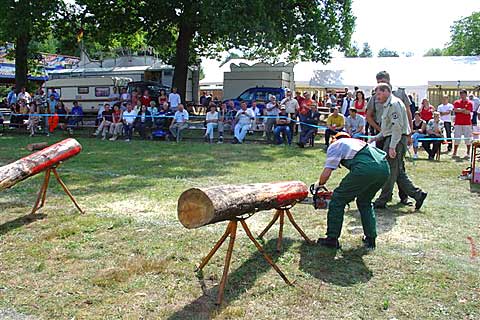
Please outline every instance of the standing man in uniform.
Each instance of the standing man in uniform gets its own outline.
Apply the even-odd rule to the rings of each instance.
[[[377,103],[375,95],[372,95],[368,102],[366,109],[367,109],[366,118],[367,122],[374,131],[373,133],[374,135],[378,134],[381,130],[383,107],[381,103]],[[398,88],[400,89],[392,91],[393,95],[401,100],[405,106],[406,111],[408,120],[408,124],[410,128],[410,132],[414,131],[413,130],[413,122],[410,107],[411,102],[404,89]],[[385,83],[391,86],[390,81],[390,74],[386,71],[381,71],[377,73],[376,78],[377,84]],[[412,202],[410,202],[407,195],[401,188],[397,182],[399,193],[400,203],[404,205],[412,205]],[[383,143],[384,142],[380,141],[376,143],[378,148],[383,149]],[[411,139],[410,134],[407,138],[408,144],[411,144]],[[389,200],[391,200],[391,195]]]
[[[399,189],[403,190],[407,196],[411,197],[416,200],[415,209],[419,210],[428,194],[420,189],[415,187],[405,172],[404,157],[407,150],[407,137],[410,133],[410,128],[408,124],[408,119],[405,107],[402,101],[393,95],[390,85],[385,83],[380,83],[375,89],[377,103],[381,104],[383,110],[382,115],[381,130],[371,141],[383,141],[383,149],[388,155],[388,160],[391,172],[387,183],[383,186],[381,195],[375,202],[375,207],[384,208],[391,197],[395,182],[399,185]]]
[[[319,181],[315,184],[316,190],[324,185],[328,181],[333,170],[337,169],[341,164],[350,171],[343,179],[340,184],[334,191],[329,205],[327,217],[327,237],[318,239],[318,244],[324,246],[338,249],[340,246],[338,239],[340,235],[343,222],[344,213],[344,209],[347,204],[355,199],[359,211],[364,232],[363,243],[369,249],[375,249],[376,229],[376,218],[372,202],[373,197],[389,178],[390,171],[385,152],[375,147],[370,146],[362,140],[351,138],[346,132],[337,133],[335,137],[336,141],[331,144],[327,150],[327,157],[324,169],[319,178]]]

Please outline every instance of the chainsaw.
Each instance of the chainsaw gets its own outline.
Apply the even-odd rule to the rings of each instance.
[[[313,183],[310,187],[310,193],[313,197],[308,197],[298,203],[312,205],[316,209],[327,209],[328,207],[333,194],[333,192],[328,190],[325,186],[323,186],[319,188],[315,188],[314,184]]]

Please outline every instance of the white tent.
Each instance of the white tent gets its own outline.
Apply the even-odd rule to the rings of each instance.
[[[326,65],[313,62],[301,62],[295,65],[294,70],[295,86],[305,88],[340,88],[357,86],[365,90],[371,90],[375,85],[375,76],[378,71],[385,70],[390,73],[392,84],[396,87],[403,87],[409,92],[421,97],[426,95],[429,81],[477,82],[480,86],[480,56],[473,57],[399,57],[377,58],[334,58]],[[251,65],[259,61],[250,61],[243,59],[233,59],[220,68],[220,63],[214,60],[203,60],[202,65],[206,77],[200,82],[200,86],[209,85],[221,85],[223,81],[223,73],[230,71],[230,64],[236,64],[245,63]]]

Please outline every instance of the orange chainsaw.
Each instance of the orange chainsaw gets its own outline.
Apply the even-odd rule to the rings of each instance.
[[[308,204],[313,205],[315,209],[328,209],[329,204],[333,194],[333,192],[328,190],[325,186],[323,186],[319,188],[315,188],[314,184],[313,183],[310,187],[310,192],[312,196],[313,197],[308,197],[298,203],[304,204]]]

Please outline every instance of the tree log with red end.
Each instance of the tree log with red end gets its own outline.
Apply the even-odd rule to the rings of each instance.
[[[39,151],[0,168],[0,190],[6,189],[11,187],[19,182],[48,169],[76,155],[81,152],[82,147],[77,140],[69,138]]]
[[[285,207],[296,203],[305,199],[308,195],[308,189],[305,183],[298,181],[287,181],[289,182],[263,183],[240,185],[230,185],[218,186],[207,188],[194,188],[184,191],[179,198],[177,211],[179,220],[186,228],[191,229],[218,222],[228,220],[233,220],[246,214],[251,214],[259,211]]]

